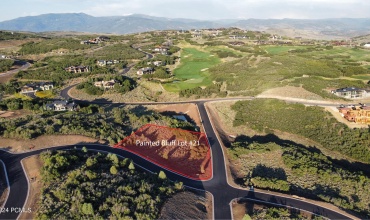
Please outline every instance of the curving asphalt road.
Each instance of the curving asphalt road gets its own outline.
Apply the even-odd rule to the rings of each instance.
[[[232,187],[228,183],[223,151],[221,146],[213,129],[204,105],[205,101],[197,102],[200,114],[203,121],[203,125],[210,143],[212,152],[213,168],[213,178],[208,181],[198,181],[192,180],[175,173],[169,171],[166,173],[168,178],[174,181],[182,181],[185,186],[208,191],[213,194],[214,200],[214,219],[232,219],[230,207],[230,202],[235,198],[243,197],[263,201],[286,205],[302,209],[333,219],[348,219],[349,217],[317,205],[304,201],[290,197],[279,196],[267,193],[250,191]],[[39,154],[44,151],[49,150],[60,150],[73,148],[75,145],[69,146],[62,146],[43,149],[18,154],[14,154],[4,151],[0,151],[0,159],[5,163],[10,185],[10,193],[4,207],[8,211],[0,214],[0,219],[16,219],[20,213],[14,208],[22,208],[25,204],[28,191],[28,182],[21,165],[21,160],[26,157]],[[108,152],[132,159],[134,163],[152,172],[158,172],[164,169],[134,154],[121,149],[113,148],[105,145],[83,144],[90,150],[96,150]],[[78,148],[82,148],[81,144]]]
[[[19,62],[22,66],[20,68],[16,69],[10,70],[4,73],[0,73],[0,77],[3,77],[14,74],[22,70],[25,70],[29,68],[31,64],[27,62],[23,61],[20,61],[16,60],[16,62]]]

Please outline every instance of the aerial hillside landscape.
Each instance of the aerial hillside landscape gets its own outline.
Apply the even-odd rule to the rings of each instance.
[[[88,13],[47,13],[0,21],[0,218],[9,219],[199,219],[266,219],[277,218],[310,219],[370,219],[370,41],[369,18],[327,18],[309,19],[239,18],[227,19],[179,18],[139,14],[110,16],[93,16]]]

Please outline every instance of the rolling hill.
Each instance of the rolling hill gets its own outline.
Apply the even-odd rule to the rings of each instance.
[[[295,35],[307,32],[315,33],[316,35],[340,37],[352,37],[360,35],[370,34],[370,18],[345,18],[323,19],[264,19],[226,20],[204,21],[200,20],[176,18],[155,17],[151,16],[136,14],[125,16],[96,17],[82,13],[65,13],[63,14],[46,14],[35,16],[22,17],[11,20],[0,22],[0,29],[5,30],[38,32],[61,31],[72,31],[96,33],[110,33],[121,34],[160,30],[166,30],[195,29],[225,27],[236,27],[244,29],[257,30],[261,30],[269,32],[277,30],[294,30]]]

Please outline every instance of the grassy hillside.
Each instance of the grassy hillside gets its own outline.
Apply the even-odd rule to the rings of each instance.
[[[176,92],[180,91],[180,90],[210,85],[212,81],[209,73],[207,69],[215,65],[220,62],[219,58],[215,56],[208,52],[204,52],[193,48],[184,48],[181,53],[181,63],[179,67],[175,69],[173,73],[174,75],[175,81],[171,83],[164,84],[163,86],[167,91]]]
[[[234,126],[243,125],[247,125],[254,130],[263,131],[269,131],[275,129],[286,132],[300,135],[313,140],[319,143],[325,148],[336,151],[342,154],[365,163],[370,164],[370,133],[369,129],[358,129],[354,130],[339,122],[329,113],[324,111],[321,107],[311,106],[306,106],[299,104],[286,104],[285,102],[276,100],[266,100],[259,99],[251,101],[240,101],[231,107],[237,112],[234,121]]]

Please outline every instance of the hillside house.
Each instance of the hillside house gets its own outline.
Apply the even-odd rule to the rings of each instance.
[[[114,88],[114,86],[116,83],[114,79],[113,79],[109,81],[98,81],[94,83],[94,86],[99,87],[106,89],[110,89]]]
[[[89,68],[86,66],[71,66],[66,68],[65,67],[65,71],[72,73],[78,73],[85,72],[89,72]]]
[[[106,36],[100,36],[96,38],[97,40],[101,41],[105,41],[110,40],[110,38]]]
[[[120,62],[121,61],[115,60],[98,60],[97,63],[98,66],[104,66],[116,64]]]
[[[370,43],[367,43],[362,46],[365,48],[370,48]]]
[[[367,97],[370,95],[370,91],[368,90],[363,89],[354,87],[345,87],[347,88],[342,88],[334,90],[331,91],[331,93],[337,96],[350,99],[361,98]]]
[[[147,62],[147,65],[153,65],[158,67],[166,64],[164,63],[166,62],[160,61],[155,61],[153,62]]]
[[[163,55],[168,55],[168,48],[160,46],[155,48],[154,47],[153,51],[159,53]]]
[[[233,42],[229,42],[230,45],[235,46],[244,46],[245,44],[245,43],[240,41],[237,41]]]
[[[142,68],[137,71],[138,76],[139,75],[150,74],[154,73],[154,69],[151,67],[144,67],[146,68]]]
[[[39,88],[44,91],[50,90],[54,88],[54,87],[53,83],[49,82],[42,82],[40,83],[39,84]]]
[[[53,103],[47,104],[46,105],[46,110],[57,111],[76,111],[78,109],[78,105],[74,102],[64,101],[54,101]]]
[[[23,94],[30,93],[34,93],[41,90],[44,91],[53,89],[54,87],[53,83],[49,82],[39,82],[37,83],[33,83],[27,84],[21,87],[21,89],[20,93]]]
[[[31,93],[36,93],[34,92],[38,91],[38,87],[36,85],[32,84],[28,84],[23,86],[22,85],[20,93],[22,94]]]

